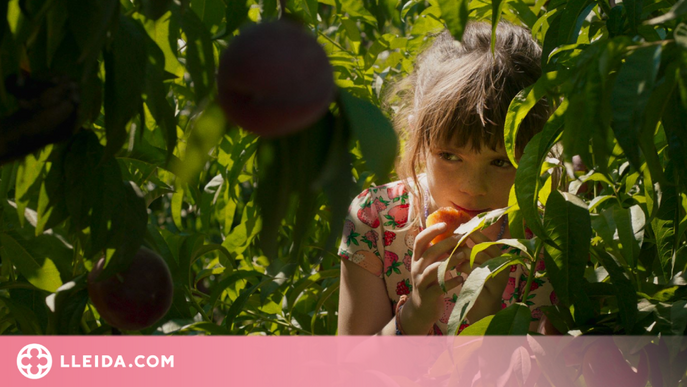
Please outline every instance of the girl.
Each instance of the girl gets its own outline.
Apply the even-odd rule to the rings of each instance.
[[[486,211],[506,207],[516,171],[504,150],[503,127],[509,103],[519,91],[535,82],[541,74],[540,63],[541,50],[526,29],[500,22],[496,31],[495,52],[491,52],[491,25],[484,23],[469,23],[459,44],[447,31],[439,35],[428,50],[419,56],[413,73],[398,85],[392,95],[400,97],[403,102],[394,122],[405,142],[405,151],[395,168],[402,180],[366,190],[353,200],[346,220],[339,254],[342,258],[338,334],[445,334],[448,320],[462,285],[472,270],[467,260],[474,244],[510,237],[506,219],[470,236],[468,244],[449,257],[459,238],[455,235],[431,246],[429,241],[446,230],[444,222],[426,228],[425,223],[428,214],[443,206],[458,208],[472,216]],[[525,267],[517,265],[488,281],[461,328],[520,300],[529,274]],[[532,311],[531,330],[536,330],[542,314],[538,307],[555,302],[550,284],[543,278],[534,278],[527,301]],[[530,111],[520,127],[516,145],[520,155],[527,142],[542,128],[548,117],[548,108],[543,101]],[[437,280],[437,268],[444,259],[451,259],[449,267],[456,265],[460,275],[454,274],[446,282],[448,293],[442,291]],[[476,265],[500,255],[500,248],[494,246],[477,255]]]

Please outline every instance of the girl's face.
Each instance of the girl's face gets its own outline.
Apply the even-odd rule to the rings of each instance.
[[[493,150],[483,146],[479,154],[469,147],[458,148],[450,145],[442,145],[429,150],[426,158],[427,180],[430,197],[429,209],[430,213],[440,207],[449,206],[466,212],[472,216],[484,212],[507,206],[511,187],[514,183],[516,170],[510,162],[504,148]],[[499,231],[495,225],[484,231],[486,235],[496,237],[489,234]]]

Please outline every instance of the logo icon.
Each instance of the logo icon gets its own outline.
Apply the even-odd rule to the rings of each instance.
[[[26,378],[33,379],[39,379],[47,375],[51,368],[52,364],[52,357],[47,348],[39,344],[28,344],[20,350],[17,357],[17,366],[19,370]]]

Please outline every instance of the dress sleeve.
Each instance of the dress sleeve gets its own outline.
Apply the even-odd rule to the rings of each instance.
[[[383,235],[382,227],[375,198],[370,190],[365,190],[355,198],[354,197],[345,220],[343,233],[338,253],[341,258],[356,263],[374,275],[378,277],[382,278],[383,266],[383,259],[378,244],[381,235]]]

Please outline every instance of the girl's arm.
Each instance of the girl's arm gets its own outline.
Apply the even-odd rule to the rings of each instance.
[[[341,275],[338,320],[338,335],[371,335],[375,334],[388,335],[395,335],[395,323],[393,316],[392,309],[383,279],[373,275],[368,271],[356,264],[345,259],[341,259]]]
[[[358,265],[347,260],[342,260],[338,323],[338,335],[396,335],[396,324],[395,319],[383,279],[376,277]],[[403,331],[406,335],[426,335],[434,325],[435,320],[415,310],[412,302],[407,302],[401,312],[401,324]]]

